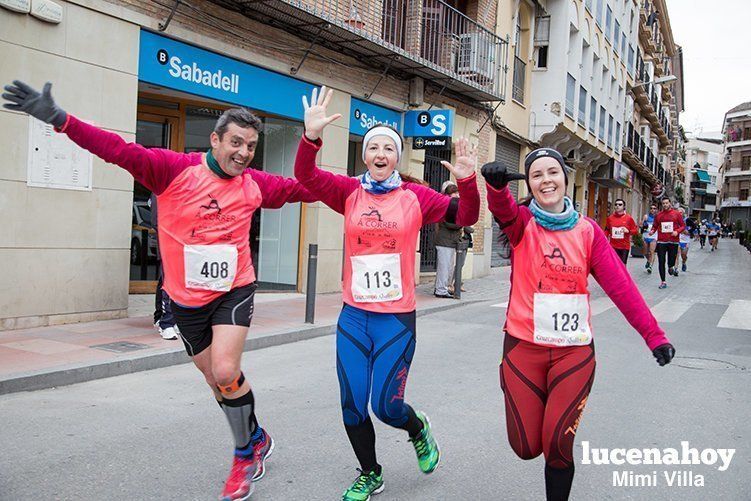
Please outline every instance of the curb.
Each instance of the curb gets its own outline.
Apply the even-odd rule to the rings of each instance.
[[[0,395],[60,387],[105,378],[172,366],[191,362],[182,346],[178,349],[141,356],[135,355],[129,358],[123,358],[100,363],[59,367],[50,370],[16,375],[8,379],[0,380]],[[334,334],[336,323],[327,325],[304,327],[254,338],[245,339],[244,352],[253,351]],[[471,305],[485,300],[469,300],[454,302],[417,310],[416,317]]]

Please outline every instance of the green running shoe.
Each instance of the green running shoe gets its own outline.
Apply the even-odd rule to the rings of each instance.
[[[424,413],[416,410],[416,414],[423,424],[423,428],[419,435],[415,438],[410,438],[409,441],[412,442],[416,452],[419,466],[422,472],[426,474],[432,473],[436,468],[440,461],[440,450],[432,434],[429,419]]]
[[[372,471],[366,473],[358,469],[361,473],[351,486],[345,491],[342,497],[342,501],[369,501],[372,495],[378,494],[384,490],[384,484],[382,474],[379,475]]]

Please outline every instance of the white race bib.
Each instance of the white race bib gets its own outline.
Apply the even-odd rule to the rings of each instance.
[[[184,250],[185,280],[185,288],[218,291],[229,291],[234,281],[236,273],[238,252],[236,246],[232,245],[185,245]]]
[[[664,233],[671,233],[674,231],[673,228],[673,222],[662,222],[661,225],[661,232]]]
[[[586,294],[556,294],[534,293],[534,343],[561,346],[578,346],[587,345],[591,342],[592,336],[589,324],[589,302]]]
[[[615,227],[611,228],[611,235],[612,239],[624,239],[625,237],[625,228],[623,227]]]
[[[403,298],[400,259],[400,254],[375,254],[369,255],[352,256],[352,280],[351,291],[354,301],[366,303],[394,301]]]

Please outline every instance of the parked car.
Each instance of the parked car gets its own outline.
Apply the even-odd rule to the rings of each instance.
[[[148,202],[144,201],[134,201],[132,213],[132,226],[131,249],[130,256],[131,260],[131,264],[142,264],[142,249],[143,245],[142,238],[142,229],[148,230],[148,239],[147,256],[148,260],[156,259],[157,255],[157,243],[156,232],[151,223],[151,212]]]

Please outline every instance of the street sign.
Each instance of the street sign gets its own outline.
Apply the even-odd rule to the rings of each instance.
[[[451,149],[451,137],[449,136],[438,137],[428,136],[417,136],[413,138],[413,148],[418,150],[423,149]]]

